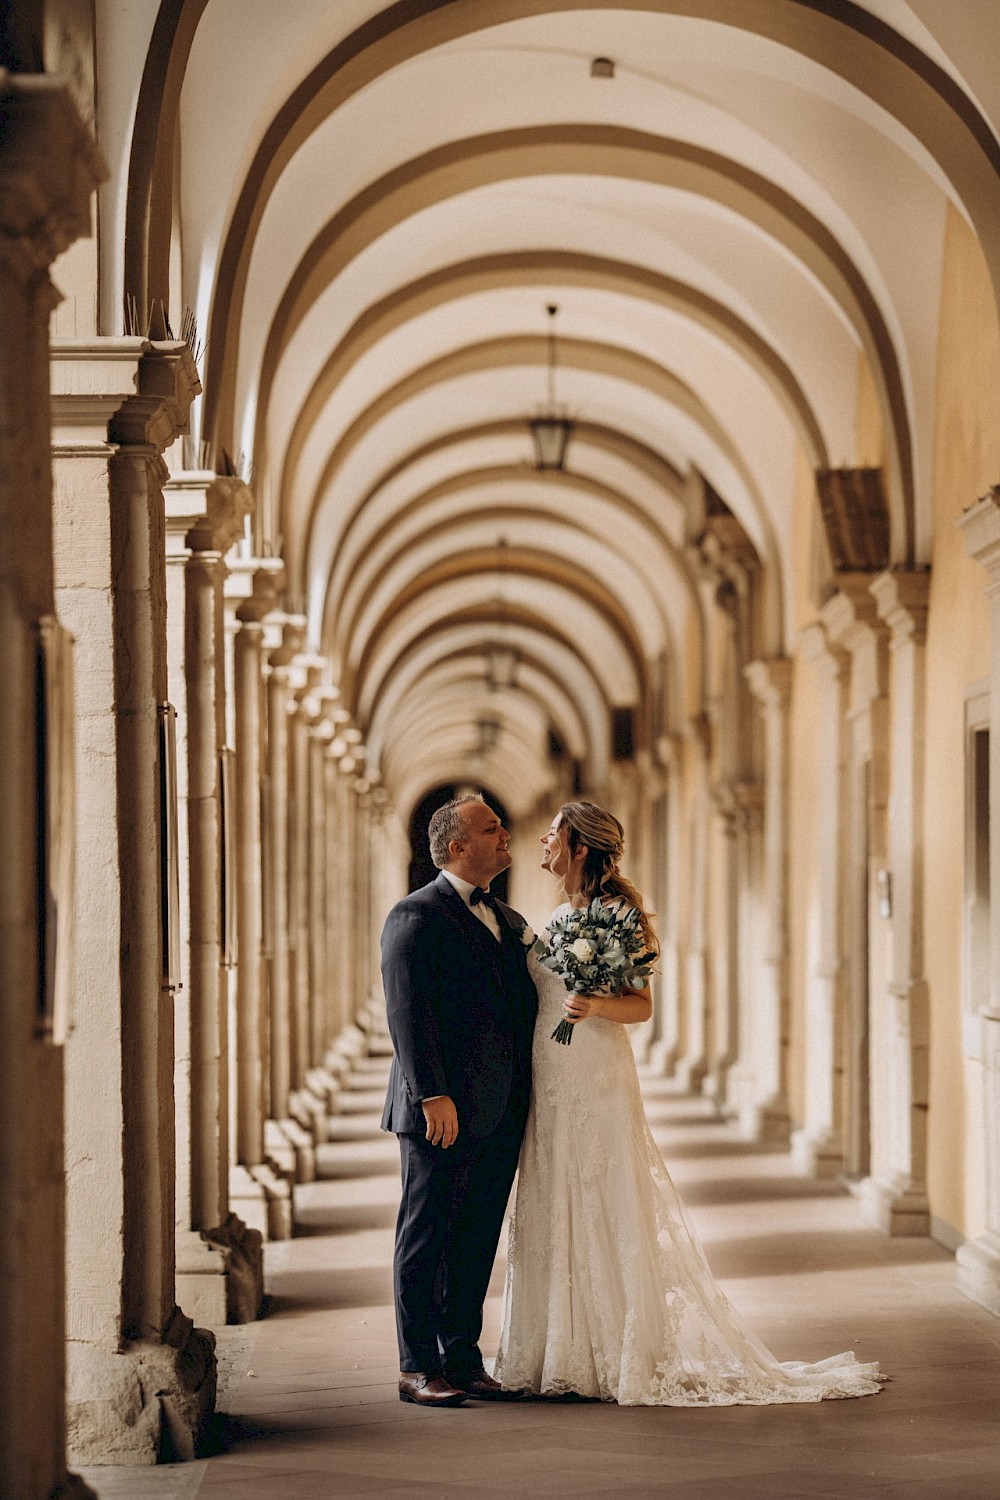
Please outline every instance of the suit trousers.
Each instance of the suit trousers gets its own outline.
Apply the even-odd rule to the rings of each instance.
[[[516,1168],[527,1115],[527,1089],[516,1087],[498,1126],[490,1135],[476,1140],[460,1133],[454,1145],[445,1150],[416,1134],[400,1134],[402,1193],[395,1240],[394,1285],[400,1370],[461,1377],[476,1373],[483,1365],[479,1344],[483,1309],[505,1211]]]

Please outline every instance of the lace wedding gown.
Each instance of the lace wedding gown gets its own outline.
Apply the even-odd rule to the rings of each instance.
[[[874,1394],[880,1386],[877,1364],[859,1364],[849,1352],[815,1364],[779,1363],[739,1319],[716,1283],[646,1123],[629,1036],[624,1025],[594,1016],[576,1025],[570,1046],[551,1041],[566,993],[561,979],[528,955],[540,1002],[533,1051],[533,1100],[522,1149],[514,1213],[510,1229],[502,1335],[494,1375],[507,1387],[549,1394],[575,1393],[623,1404],[685,1406],[806,1402]]]

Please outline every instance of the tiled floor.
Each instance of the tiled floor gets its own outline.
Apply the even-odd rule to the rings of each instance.
[[[351,1496],[430,1497],[664,1496],[669,1500],[755,1500],[759,1496],[870,1500],[997,1500],[1000,1495],[1000,1323],[955,1293],[953,1260],[929,1241],[889,1240],[862,1227],[853,1200],[832,1187],[795,1178],[784,1155],[749,1148],[699,1102],[674,1097],[664,1084],[647,1083],[647,1108],[655,1133],[728,1293],[779,1357],[813,1359],[848,1348],[881,1362],[894,1378],[879,1397],[814,1405],[714,1410],[625,1409],[597,1404],[524,1403],[428,1413],[396,1399],[390,1263],[398,1174],[395,1142],[377,1131],[384,1063],[365,1063],[331,1143],[320,1150],[322,1181],[297,1190],[300,1235],[267,1248],[270,1315],[261,1324],[223,1331],[222,1452],[204,1462],[155,1470],[86,1470],[86,1477],[102,1500],[317,1500]],[[501,1277],[498,1265],[487,1310],[486,1346],[496,1342]]]

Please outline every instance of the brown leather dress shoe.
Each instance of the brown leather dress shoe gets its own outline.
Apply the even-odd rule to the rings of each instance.
[[[477,1399],[508,1401],[521,1399],[525,1393],[522,1389],[506,1389],[483,1369],[459,1382],[470,1398]]]
[[[455,1407],[465,1402],[468,1393],[464,1389],[455,1385],[440,1375],[428,1375],[422,1372],[400,1372],[398,1387],[400,1401],[407,1402],[429,1407]]]

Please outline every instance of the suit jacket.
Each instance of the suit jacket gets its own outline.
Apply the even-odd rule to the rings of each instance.
[[[529,1088],[531,1044],[538,999],[527,969],[522,917],[502,902],[495,904],[502,935],[500,943],[472,912],[444,875],[407,896],[390,911],[382,935],[382,976],[394,1053],[382,1128],[398,1133],[425,1133],[421,1098],[449,1094],[456,1104],[460,1131],[477,1138],[487,1135],[499,1124],[516,1083]]]

